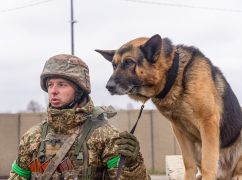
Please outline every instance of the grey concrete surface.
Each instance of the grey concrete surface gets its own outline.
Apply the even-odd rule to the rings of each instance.
[[[168,178],[164,175],[151,175],[151,180],[168,180]]]
[[[164,175],[151,175],[151,180],[168,180],[168,178]],[[0,180],[7,180],[7,178],[0,178]]]

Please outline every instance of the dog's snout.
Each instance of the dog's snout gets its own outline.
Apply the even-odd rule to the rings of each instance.
[[[115,88],[115,86],[116,86],[114,81],[112,79],[110,82],[109,80],[107,84],[106,85],[106,89],[107,87],[108,91],[113,92]]]

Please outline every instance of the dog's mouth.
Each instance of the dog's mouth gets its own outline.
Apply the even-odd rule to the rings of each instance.
[[[123,88],[120,86],[116,86],[116,88],[110,89],[108,89],[111,95],[126,95],[124,94],[131,95],[136,94],[138,93],[138,89],[142,86],[138,85],[133,85],[131,86],[127,87],[129,88]]]
[[[126,94],[131,95],[133,94],[137,94],[138,93],[140,88],[144,86],[145,85],[134,85],[130,86],[131,87],[127,90]]]
[[[142,84],[138,85],[134,85],[130,88],[129,89],[126,94],[131,95],[138,95],[145,96],[142,94],[140,94],[140,90],[143,88],[147,88],[152,86],[151,85],[145,84]]]
[[[145,96],[145,93],[144,93],[147,87],[148,88],[152,86],[153,85],[147,84],[133,84],[125,85],[120,83],[116,83],[112,81],[109,81],[106,86],[106,87],[111,95],[124,95],[141,96]]]
[[[126,94],[134,94],[136,91],[136,87],[138,86],[132,86],[127,92]]]
[[[132,90],[133,92],[132,88],[133,89],[132,87],[127,89],[125,89],[118,87],[119,88],[112,89],[108,89],[109,93],[112,95],[122,95],[129,94]]]
[[[152,85],[134,85],[136,86],[132,86],[132,88],[130,88],[127,94],[128,95],[132,98],[137,99],[138,97],[138,99],[143,101],[143,102],[147,101],[150,97],[147,96],[144,89],[142,91],[142,88],[149,87]]]
[[[137,86],[133,85],[135,86],[131,86],[127,89],[122,89],[122,88],[118,90],[115,92],[111,93],[112,95],[116,94],[120,95],[124,95],[127,94],[127,95],[131,94],[135,94],[137,90]]]

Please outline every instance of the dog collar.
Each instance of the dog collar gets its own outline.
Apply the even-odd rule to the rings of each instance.
[[[171,67],[168,72],[167,78],[166,79],[166,83],[164,89],[156,96],[154,97],[157,98],[162,99],[168,94],[172,87],[176,79],[178,73],[179,63],[179,56],[178,52],[175,52],[175,55],[172,66]]]

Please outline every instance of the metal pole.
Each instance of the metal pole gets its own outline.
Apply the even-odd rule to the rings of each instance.
[[[70,19],[71,27],[71,54],[74,55],[74,23],[77,21],[74,20],[73,9],[73,0],[71,0],[71,21]]]
[[[150,128],[151,132],[151,153],[152,167],[152,171],[156,170],[155,169],[155,164],[154,160],[155,162],[155,158],[154,143],[154,123],[153,112],[151,109],[150,114],[150,119],[151,127],[150,125],[151,129]]]

